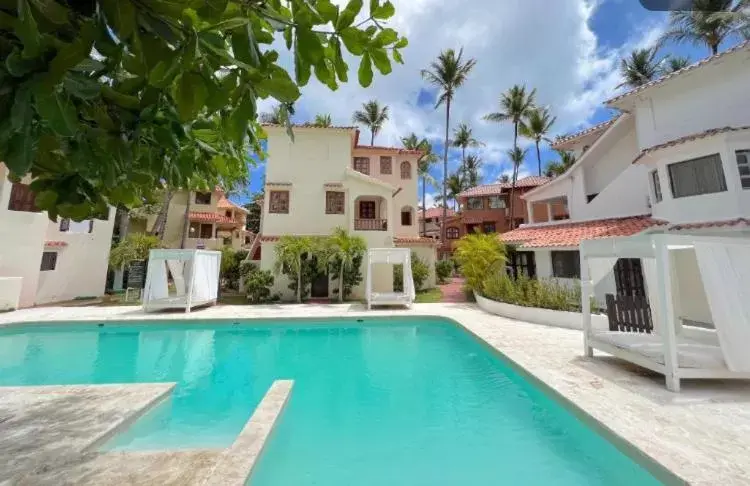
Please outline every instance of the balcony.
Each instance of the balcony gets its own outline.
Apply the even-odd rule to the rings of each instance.
[[[387,219],[354,219],[354,229],[358,231],[387,231]]]

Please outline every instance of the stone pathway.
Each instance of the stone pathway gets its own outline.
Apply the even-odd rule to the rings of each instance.
[[[464,284],[464,279],[459,277],[453,277],[449,283],[443,285],[439,285],[439,287],[442,292],[442,296],[441,303],[462,303],[467,301],[463,288]]]

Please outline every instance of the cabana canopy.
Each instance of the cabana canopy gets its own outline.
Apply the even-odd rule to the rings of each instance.
[[[750,356],[745,347],[750,340],[750,302],[746,291],[750,286],[750,239],[737,237],[706,237],[660,234],[648,234],[629,237],[583,241],[580,246],[584,340],[585,355],[593,357],[593,349],[598,349],[665,375],[667,388],[679,392],[681,378],[723,378],[750,379]],[[594,285],[606,275],[619,258],[641,258],[647,290],[646,306],[615,310],[627,320],[632,318],[634,325],[626,324],[627,331],[623,332],[613,320],[613,313],[609,311],[610,331],[592,329],[590,303]],[[689,310],[710,316],[712,322],[695,322],[692,316],[684,315]],[[636,321],[645,314],[652,320],[653,329],[641,327]]]
[[[415,299],[415,292],[412,274],[411,263],[411,250],[407,248],[374,248],[368,250],[367,272],[366,283],[366,291],[368,311],[374,305],[403,305],[410,307],[413,303]],[[372,286],[373,264],[399,264],[403,265],[403,292],[374,292]]]
[[[221,253],[217,251],[162,249],[150,250],[145,289],[143,297],[143,308],[145,312],[169,309],[184,309],[187,313],[194,307],[211,304],[215,304],[218,297],[219,277]],[[174,286],[173,292],[169,287],[169,279],[170,275]]]

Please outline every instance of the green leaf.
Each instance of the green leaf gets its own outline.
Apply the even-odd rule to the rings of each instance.
[[[14,102],[11,108],[11,125],[14,131],[21,131],[26,130],[30,127],[33,115],[33,111],[31,103],[31,93],[29,89],[25,87],[21,87],[20,89],[17,89],[14,98]]]
[[[57,193],[52,190],[46,190],[40,192],[36,194],[35,201],[35,205],[39,208],[49,208],[54,206],[57,201],[58,197]]]
[[[203,78],[199,74],[193,73],[187,73],[182,75],[177,87],[176,99],[178,111],[181,121],[188,122],[195,118],[205,104],[208,94]]]
[[[254,96],[248,93],[246,93],[240,104],[232,113],[229,119],[229,137],[240,145],[244,140],[246,134],[248,123],[256,118],[256,105]]]
[[[310,29],[297,27],[295,31],[298,40],[296,43],[296,50],[301,54],[302,58],[311,64],[315,64],[323,58],[324,54],[324,48],[319,37]]]
[[[103,97],[121,107],[132,110],[140,108],[140,101],[137,97],[128,95],[120,92],[104,84],[101,89],[102,95]]]
[[[259,51],[252,30],[247,24],[242,27],[234,30],[231,37],[233,53],[236,58],[245,63],[253,67],[257,67],[259,64]]]
[[[344,60],[342,54],[339,39],[334,37],[332,41],[332,45],[334,50],[334,65],[336,73],[338,76],[339,80],[345,83],[348,81],[348,66]]]
[[[296,81],[299,86],[305,86],[308,82],[311,75],[311,64],[302,58],[300,53],[297,49],[294,54],[295,77]]]
[[[157,142],[163,147],[167,147],[174,150],[179,150],[179,141],[175,133],[166,126],[159,126],[154,129],[154,137]]]
[[[195,32],[192,32],[186,41],[183,48],[182,65],[183,69],[189,70],[192,66],[199,54],[198,38]]]
[[[99,96],[101,87],[99,82],[93,79],[81,75],[73,74],[68,74],[63,81],[65,90],[72,95],[83,100],[90,100]]]
[[[33,143],[33,138],[28,132],[15,134],[9,141],[9,148],[3,162],[8,166],[12,174],[22,176],[28,173],[30,169],[35,155]]]
[[[209,15],[217,16],[222,14],[227,8],[228,0],[205,0],[205,4],[209,11]]]
[[[16,48],[9,55],[5,62],[5,66],[11,76],[19,78],[23,77],[35,70],[38,64],[37,60],[32,60],[24,59],[20,50]]]
[[[149,74],[148,81],[150,85],[159,88],[163,88],[171,84],[178,73],[181,65],[177,57],[167,61],[160,61]]]
[[[325,84],[332,90],[336,90],[338,86],[335,79],[335,73],[329,66],[326,60],[320,60],[315,66],[315,74],[319,81]]]
[[[67,96],[52,92],[53,93],[37,94],[35,97],[37,111],[40,116],[54,132],[62,136],[69,137],[75,135],[78,128],[78,117],[76,109]]]
[[[369,6],[371,15],[377,8],[379,8],[380,1],[378,0],[370,0],[370,4]]]
[[[108,23],[119,39],[123,40],[128,39],[135,30],[136,22],[136,11],[134,6],[130,0],[100,0],[99,3],[106,17]]]
[[[350,26],[353,22],[357,15],[360,11],[363,5],[362,0],[349,0],[349,1],[346,7],[340,14],[338,19],[336,23],[336,31],[340,31]]]
[[[385,75],[389,74],[392,70],[391,64],[386,52],[384,49],[374,48],[370,50],[370,55],[375,66],[381,74]]]
[[[325,22],[330,22],[334,25],[336,25],[339,15],[339,10],[338,6],[334,5],[330,0],[318,0],[316,3],[316,7],[321,16]]]
[[[293,41],[293,30],[292,26],[289,26],[284,29],[283,34],[283,35],[287,49],[291,49]]]
[[[250,19],[246,17],[236,17],[228,19],[222,21],[208,26],[202,29],[201,28],[201,32],[206,31],[211,31],[215,30],[222,31],[232,30],[249,24]]]
[[[358,78],[359,82],[362,87],[369,87],[371,83],[373,78],[373,74],[371,61],[369,52],[365,52],[361,59],[360,64],[358,71]]]
[[[234,71],[221,80],[219,89],[210,90],[206,103],[208,112],[212,113],[226,106],[229,102],[231,94],[235,90],[237,82],[237,74]]]
[[[64,25],[68,23],[70,11],[54,0],[31,0],[31,2],[42,15],[53,24],[58,25]]]
[[[300,96],[300,92],[297,86],[287,75],[285,79],[281,78],[264,80],[258,83],[259,88],[267,92],[269,95],[282,102],[292,102],[297,100]]]
[[[371,15],[372,15],[374,19],[381,20],[386,20],[392,17],[395,13],[395,9],[392,3],[388,0],[386,2],[374,11],[371,11]]]
[[[398,33],[394,30],[390,28],[385,28],[378,33],[373,40],[373,44],[378,47],[383,47],[392,44],[398,40]]]
[[[87,58],[91,50],[91,46],[92,42],[79,39],[77,41],[63,46],[49,64],[49,75],[45,81],[50,86],[54,86],[63,78],[67,71],[73,68]]]
[[[403,59],[399,50],[395,49],[393,49],[392,54],[393,54],[393,58],[396,62],[400,64],[404,64],[404,63]]]
[[[397,48],[403,48],[407,47],[408,43],[408,42],[407,38],[403,37],[398,40],[394,47]]]
[[[30,7],[26,0],[18,0],[18,14],[20,22],[17,24],[16,33],[23,43],[23,57],[29,59],[37,57],[41,51],[41,37]]]
[[[359,56],[363,54],[365,50],[365,43],[361,31],[353,27],[349,27],[340,32],[341,39],[348,51],[356,56]]]

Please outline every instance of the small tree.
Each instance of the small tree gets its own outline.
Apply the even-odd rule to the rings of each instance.
[[[414,285],[414,289],[417,291],[422,290],[422,288],[429,275],[429,266],[415,252],[411,252],[411,262],[412,278]],[[403,291],[403,264],[398,264],[393,266],[393,283],[394,291],[399,292]]]
[[[158,237],[149,235],[142,233],[135,233],[129,235],[124,239],[113,247],[110,253],[109,264],[112,269],[118,269],[126,267],[133,261],[144,260],[148,258],[150,250],[162,247],[161,241]]]
[[[501,271],[505,263],[505,244],[494,234],[475,233],[466,235],[458,242],[454,256],[459,263],[462,273],[466,279],[466,284],[469,289],[475,291],[482,291],[482,285],[487,275],[491,272]]]
[[[362,256],[367,248],[366,242],[362,237],[349,235],[345,229],[337,227],[327,241],[328,252],[327,253],[329,265],[340,261],[338,268],[338,279],[339,287],[338,298],[339,302],[343,302],[344,296],[344,274],[345,270],[351,267],[355,259]]]
[[[274,272],[278,275],[283,272],[289,274],[292,279],[296,280],[297,284],[296,291],[296,299],[298,303],[302,303],[302,283],[303,261],[308,258],[313,248],[313,241],[310,237],[283,235],[280,239],[275,248],[276,261],[274,267]]]

